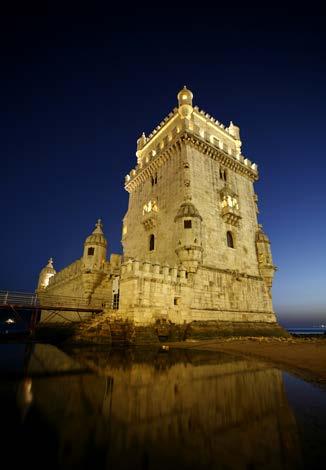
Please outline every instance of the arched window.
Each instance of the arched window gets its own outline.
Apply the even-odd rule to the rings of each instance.
[[[233,235],[231,231],[227,231],[227,246],[231,248],[234,248],[234,242]]]
[[[94,247],[90,247],[89,249],[88,247],[88,253],[87,251],[88,256],[93,256],[94,254],[94,249],[95,251]]]
[[[154,234],[151,234],[149,238],[149,250],[152,251],[154,250],[155,246],[155,238]]]

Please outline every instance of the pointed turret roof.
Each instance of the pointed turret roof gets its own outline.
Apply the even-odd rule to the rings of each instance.
[[[98,219],[98,220],[93,231],[91,235],[88,236],[85,242],[85,244],[94,245],[100,245],[106,247],[107,245],[107,241],[104,235],[103,230],[103,225],[101,219]]]
[[[43,268],[41,272],[43,273],[47,273],[56,274],[56,271],[53,266],[53,258],[51,257],[48,261],[47,265]]]

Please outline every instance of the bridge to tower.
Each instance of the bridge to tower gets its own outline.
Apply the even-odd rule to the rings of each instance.
[[[77,316],[81,322],[85,313],[94,315],[103,313],[103,310],[109,306],[107,301],[102,298],[93,298],[90,300],[84,298],[60,295],[56,295],[44,293],[39,294],[35,293],[31,293],[0,290],[0,311],[5,310],[11,312],[15,320],[8,318],[7,323],[11,322],[22,321],[21,313],[27,311],[31,312],[30,330],[34,330],[38,321],[41,311],[49,311],[50,315],[46,319],[54,322],[57,316],[60,322],[63,317],[65,321],[76,321],[76,318],[72,319],[72,315]]]

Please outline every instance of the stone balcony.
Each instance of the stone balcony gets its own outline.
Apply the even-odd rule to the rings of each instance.
[[[157,221],[157,212],[153,211],[149,212],[151,213],[146,213],[143,217],[142,223],[147,231],[151,230],[156,227]]]
[[[221,212],[222,217],[225,222],[232,225],[237,226],[241,217],[239,210],[235,207],[231,207],[227,205],[224,207],[222,207]]]

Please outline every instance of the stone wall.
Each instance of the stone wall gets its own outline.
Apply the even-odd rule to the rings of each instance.
[[[252,276],[235,271],[227,271],[203,268],[199,268],[196,273],[187,273],[182,266],[170,268],[167,264],[162,265],[130,260],[122,266],[120,285],[120,305],[119,309],[126,317],[131,318],[138,324],[149,324],[161,319],[169,320],[174,323],[191,322],[195,320],[212,320],[240,322],[276,322],[276,320],[268,290],[262,279],[258,276]]]
[[[238,197],[240,219],[237,227],[225,222],[222,217],[220,203],[220,192],[226,185],[225,181],[220,178],[221,163],[207,156],[194,147],[187,146],[187,153],[192,175],[191,181],[192,187],[192,201],[203,219],[202,226],[203,264],[224,269],[237,269],[253,275],[258,275],[258,263],[255,244],[255,239],[258,228],[253,185],[252,180],[226,168],[228,186]],[[227,231],[231,231],[234,238],[234,248],[227,247]]]
[[[157,176],[157,183],[152,185],[151,175],[149,173],[143,184],[138,186],[135,190],[130,193],[128,210],[124,219],[124,225],[126,232],[122,238],[122,242],[125,258],[132,258],[151,261],[166,262],[172,265],[178,262],[178,258],[175,252],[176,247],[175,232],[175,224],[174,219],[183,200],[183,194],[179,192],[182,185],[183,173],[180,149],[176,146],[172,157],[167,159],[162,166],[158,168],[153,174]],[[155,237],[155,245],[154,250],[149,251],[149,238],[152,233]],[[156,209],[144,214],[144,207],[150,203],[156,205]]]

